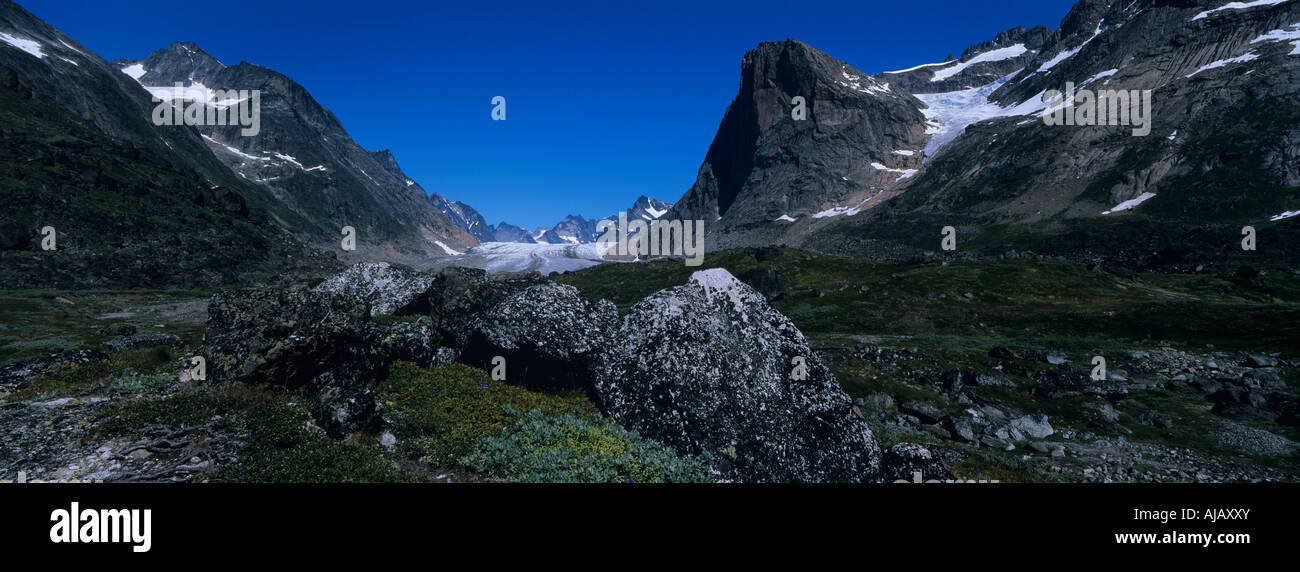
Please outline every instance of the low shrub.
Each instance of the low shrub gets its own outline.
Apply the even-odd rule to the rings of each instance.
[[[566,414],[550,418],[537,409],[524,414],[507,405],[505,410],[513,424],[500,434],[479,440],[477,451],[467,459],[467,464],[484,475],[505,478],[520,482],[613,483],[710,482],[709,457],[679,457],[673,449],[625,430],[597,414],[585,417]]]

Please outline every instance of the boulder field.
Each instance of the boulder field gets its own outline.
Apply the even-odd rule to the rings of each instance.
[[[721,268],[695,272],[687,283],[651,294],[621,316],[609,300],[589,301],[574,287],[556,283],[538,274],[487,274],[482,270],[452,267],[425,274],[389,263],[360,263],[310,289],[247,289],[220,292],[211,298],[204,344],[209,383],[271,384],[302,391],[311,399],[317,424],[338,438],[360,430],[385,430],[377,388],[392,363],[401,360],[432,367],[457,361],[490,371],[504,371],[506,382],[538,391],[585,391],[607,416],[627,429],[686,453],[708,457],[719,480],[746,482],[856,482],[882,479],[881,450],[866,423],[854,413],[852,401],[792,322],[769,305],[765,296]]]

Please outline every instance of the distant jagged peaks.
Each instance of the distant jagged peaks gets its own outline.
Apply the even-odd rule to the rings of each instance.
[[[579,215],[569,215],[551,228],[542,228],[532,235],[536,242],[556,244],[584,244],[596,242],[600,235],[597,231],[599,220],[618,220],[620,215],[625,213],[628,221],[636,220],[651,221],[663,216],[671,209],[672,204],[642,195],[628,209],[597,219],[588,219]]]
[[[359,255],[398,262],[410,262],[444,254],[450,250],[462,251],[477,244],[480,240],[427,200],[426,193],[401,172],[391,152],[368,153],[353,141],[337,117],[313,98],[305,88],[279,72],[245,62],[227,67],[193,42],[177,42],[139,61],[123,60],[116,62],[119,71],[135,81],[157,100],[175,98],[174,85],[183,85],[182,99],[211,101],[226,90],[258,90],[261,133],[249,136],[234,125],[196,125],[209,151],[242,179],[271,190],[275,200],[304,220],[306,225],[286,225],[310,236],[313,243],[335,247],[339,227],[364,229],[357,245]]]

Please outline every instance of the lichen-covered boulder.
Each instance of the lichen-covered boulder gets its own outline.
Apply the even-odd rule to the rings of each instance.
[[[407,313],[424,313],[427,309],[427,290],[436,278],[432,275],[417,272],[404,266],[388,263],[363,262],[355,265],[317,285],[313,290],[357,297],[370,305],[370,315],[395,315]]]
[[[376,335],[369,321],[367,304],[354,296],[328,292],[293,290],[252,289],[219,292],[210,300],[204,346],[209,381],[216,383],[236,382],[278,385],[293,389],[302,389],[316,399],[317,421],[332,434],[339,435],[365,428],[374,420],[374,398],[369,386],[389,362],[388,347],[374,343]]]
[[[422,316],[417,320],[384,325],[368,323],[368,341],[390,362],[398,360],[412,362],[427,368],[431,368],[453,362],[458,355],[455,351],[438,345],[439,338],[428,317]]]
[[[591,371],[602,409],[624,426],[689,454],[710,453],[721,478],[755,482],[818,482],[874,480],[879,477],[881,452],[868,426],[851,412],[852,402],[826,366],[813,354],[804,337],[791,321],[773,309],[762,295],[720,268],[696,272],[687,284],[658,292],[637,303],[625,317],[611,344],[593,360]]]
[[[482,313],[489,310],[513,294],[534,285],[546,282],[545,278],[537,272],[488,274],[482,269],[456,267],[447,267],[438,272],[428,290],[429,313],[442,345],[458,349],[464,347],[470,333],[470,328]]]
[[[491,371],[493,358],[500,356],[506,360],[506,381],[539,389],[590,389],[588,369],[591,356],[606,345],[608,338],[618,329],[618,314],[614,305],[606,299],[592,305],[572,286],[547,282],[531,286],[516,293],[481,314],[470,328],[468,340],[461,361]]]

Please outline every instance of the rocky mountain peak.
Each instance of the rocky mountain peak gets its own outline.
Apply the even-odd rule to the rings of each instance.
[[[739,91],[722,121],[693,186],[674,207],[670,217],[705,221],[712,226],[752,228],[783,216],[818,213],[834,203],[852,200],[863,202],[894,184],[905,171],[915,167],[913,159],[893,151],[920,149],[925,138],[924,119],[913,97],[896,92],[887,81],[874,78],[800,41],[764,42],[743,56]]]
[[[166,48],[156,51],[139,63],[147,71],[137,79],[146,85],[165,85],[170,82],[208,78],[227,67],[193,42],[176,42]]]

